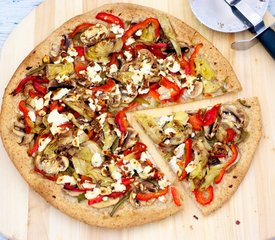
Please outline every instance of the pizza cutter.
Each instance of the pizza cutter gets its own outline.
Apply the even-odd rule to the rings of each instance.
[[[262,18],[266,11],[268,6],[268,0],[189,0],[192,10],[195,15],[203,24],[212,29],[221,32],[230,33],[248,30],[256,35],[250,39],[237,41],[231,44],[233,49],[240,50],[244,50],[248,49],[260,41],[272,57],[275,59],[275,23],[269,26],[265,26]]]

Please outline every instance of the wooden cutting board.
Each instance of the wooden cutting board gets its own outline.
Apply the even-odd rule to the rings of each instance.
[[[252,164],[247,175],[238,190],[227,204],[213,214],[207,217],[202,216],[187,196],[184,202],[184,210],[176,215],[162,221],[129,229],[117,230],[103,229],[89,226],[79,222],[63,214],[48,204],[37,194],[28,187],[9,159],[2,145],[0,147],[1,158],[0,165],[0,187],[1,191],[0,198],[0,232],[11,239],[26,240],[41,240],[46,239],[63,240],[104,239],[140,239],[256,239],[268,239],[275,236],[275,110],[275,63],[260,44],[245,52],[238,52],[231,49],[229,44],[236,39],[243,39],[249,37],[249,33],[228,34],[218,33],[206,28],[193,17],[187,0],[134,0],[125,2],[135,3],[155,8],[169,13],[183,20],[202,34],[216,46],[232,64],[243,87],[243,92],[212,100],[204,101],[203,105],[234,99],[241,97],[258,96],[262,107],[263,127],[263,137],[257,150]],[[104,4],[118,2],[107,0],[47,0],[22,21],[8,39],[2,50],[0,61],[1,85],[1,97],[5,87],[16,68],[30,51],[56,28],[70,18]],[[267,21],[271,22],[272,18],[267,15]]]

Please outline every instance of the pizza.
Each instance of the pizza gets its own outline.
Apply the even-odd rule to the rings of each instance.
[[[159,160],[150,155],[150,150],[143,142],[138,133],[127,119],[128,112],[144,109],[158,108],[213,97],[240,90],[241,86],[231,66],[214,46],[193,29],[174,17],[150,8],[129,4],[113,4],[100,7],[66,22],[30,53],[18,68],[9,83],[4,94],[0,122],[1,135],[5,148],[16,167],[28,184],[51,204],[65,213],[91,225],[115,228],[137,225],[161,219],[176,213],[181,209],[183,196],[167,169],[162,167]]]
[[[249,167],[261,136],[261,131],[260,106],[257,98],[249,98],[247,99],[239,99],[233,102],[222,104],[217,104],[208,108],[188,111],[180,111],[165,115],[156,116],[146,113],[136,113],[135,117],[153,141],[172,170],[183,184],[187,193],[193,197],[203,214],[207,215],[223,205],[232,195],[237,189],[245,175]]]

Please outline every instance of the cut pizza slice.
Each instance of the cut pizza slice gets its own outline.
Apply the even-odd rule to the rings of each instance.
[[[256,97],[223,104],[218,104],[212,107],[195,111],[179,111],[168,115],[154,116],[148,114],[138,113],[134,114],[136,119],[153,141],[170,167],[177,175],[179,181],[183,181],[183,184],[188,193],[195,199],[200,210],[206,215],[220,207],[228,200],[237,189],[245,175],[249,167],[261,136],[261,116],[259,103]]]

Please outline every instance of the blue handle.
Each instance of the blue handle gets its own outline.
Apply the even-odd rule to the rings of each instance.
[[[273,29],[269,27],[262,33],[257,37],[262,44],[272,57],[275,61],[275,33]]]

